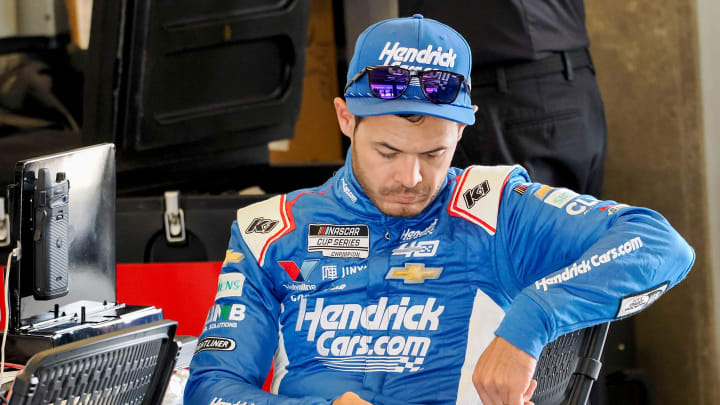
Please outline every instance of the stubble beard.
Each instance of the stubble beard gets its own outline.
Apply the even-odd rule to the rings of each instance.
[[[436,185],[434,190],[429,186],[418,185],[416,188],[409,188],[402,186],[391,188],[382,188],[377,192],[370,188],[369,184],[365,181],[366,177],[365,173],[358,163],[355,150],[351,152],[351,161],[355,177],[362,189],[374,205],[385,215],[395,217],[412,217],[421,213],[437,196],[441,188],[441,184]],[[395,204],[385,204],[382,200],[383,197],[397,195],[412,195],[416,196],[416,202],[407,204],[393,203]]]

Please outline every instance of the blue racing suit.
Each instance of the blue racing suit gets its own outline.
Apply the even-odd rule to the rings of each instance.
[[[349,157],[345,166],[322,186],[274,197],[239,210],[219,280],[217,294],[193,359],[184,402],[191,405],[327,404],[349,390],[373,404],[457,404],[481,403],[470,379],[479,356],[496,335],[537,358],[545,344],[570,331],[636,314],[685,277],[694,260],[694,251],[660,214],[648,209],[629,206],[531,182],[519,166],[476,166],[463,170],[451,168],[435,200],[420,214],[411,218],[386,217],[369,200],[355,179]],[[272,394],[260,390],[274,358]]]

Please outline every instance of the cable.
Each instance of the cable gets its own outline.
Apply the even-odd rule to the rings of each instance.
[[[23,370],[25,366],[21,364],[12,363],[8,362],[5,362],[5,366],[6,368],[10,368],[18,370]]]
[[[3,305],[5,315],[3,320],[4,322],[4,331],[2,341],[0,348],[0,383],[1,385],[4,377],[5,359],[5,349],[7,336],[9,328],[9,308],[8,301],[9,279],[9,272],[12,262],[12,258],[19,256],[19,248],[14,248],[8,257],[7,265],[4,270],[3,277],[4,290]]]

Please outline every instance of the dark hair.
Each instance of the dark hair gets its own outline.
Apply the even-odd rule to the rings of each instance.
[[[419,122],[423,120],[425,116],[420,114],[395,114],[396,116],[404,118],[411,122],[415,123]],[[355,127],[357,127],[364,117],[362,116],[355,116]]]
[[[421,122],[425,117],[425,115],[417,114],[395,114],[396,116],[404,118],[411,122],[416,123]],[[364,118],[363,116],[355,116],[355,127],[354,125],[353,134],[356,130],[360,123]],[[456,124],[461,125],[459,122]]]

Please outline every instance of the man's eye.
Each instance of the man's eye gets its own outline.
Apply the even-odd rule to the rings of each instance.
[[[380,156],[386,159],[390,159],[396,156],[396,153],[387,153],[379,152]]]
[[[437,151],[439,152],[435,152],[425,153],[425,156],[431,159],[434,159],[440,157],[442,153],[442,152]]]

